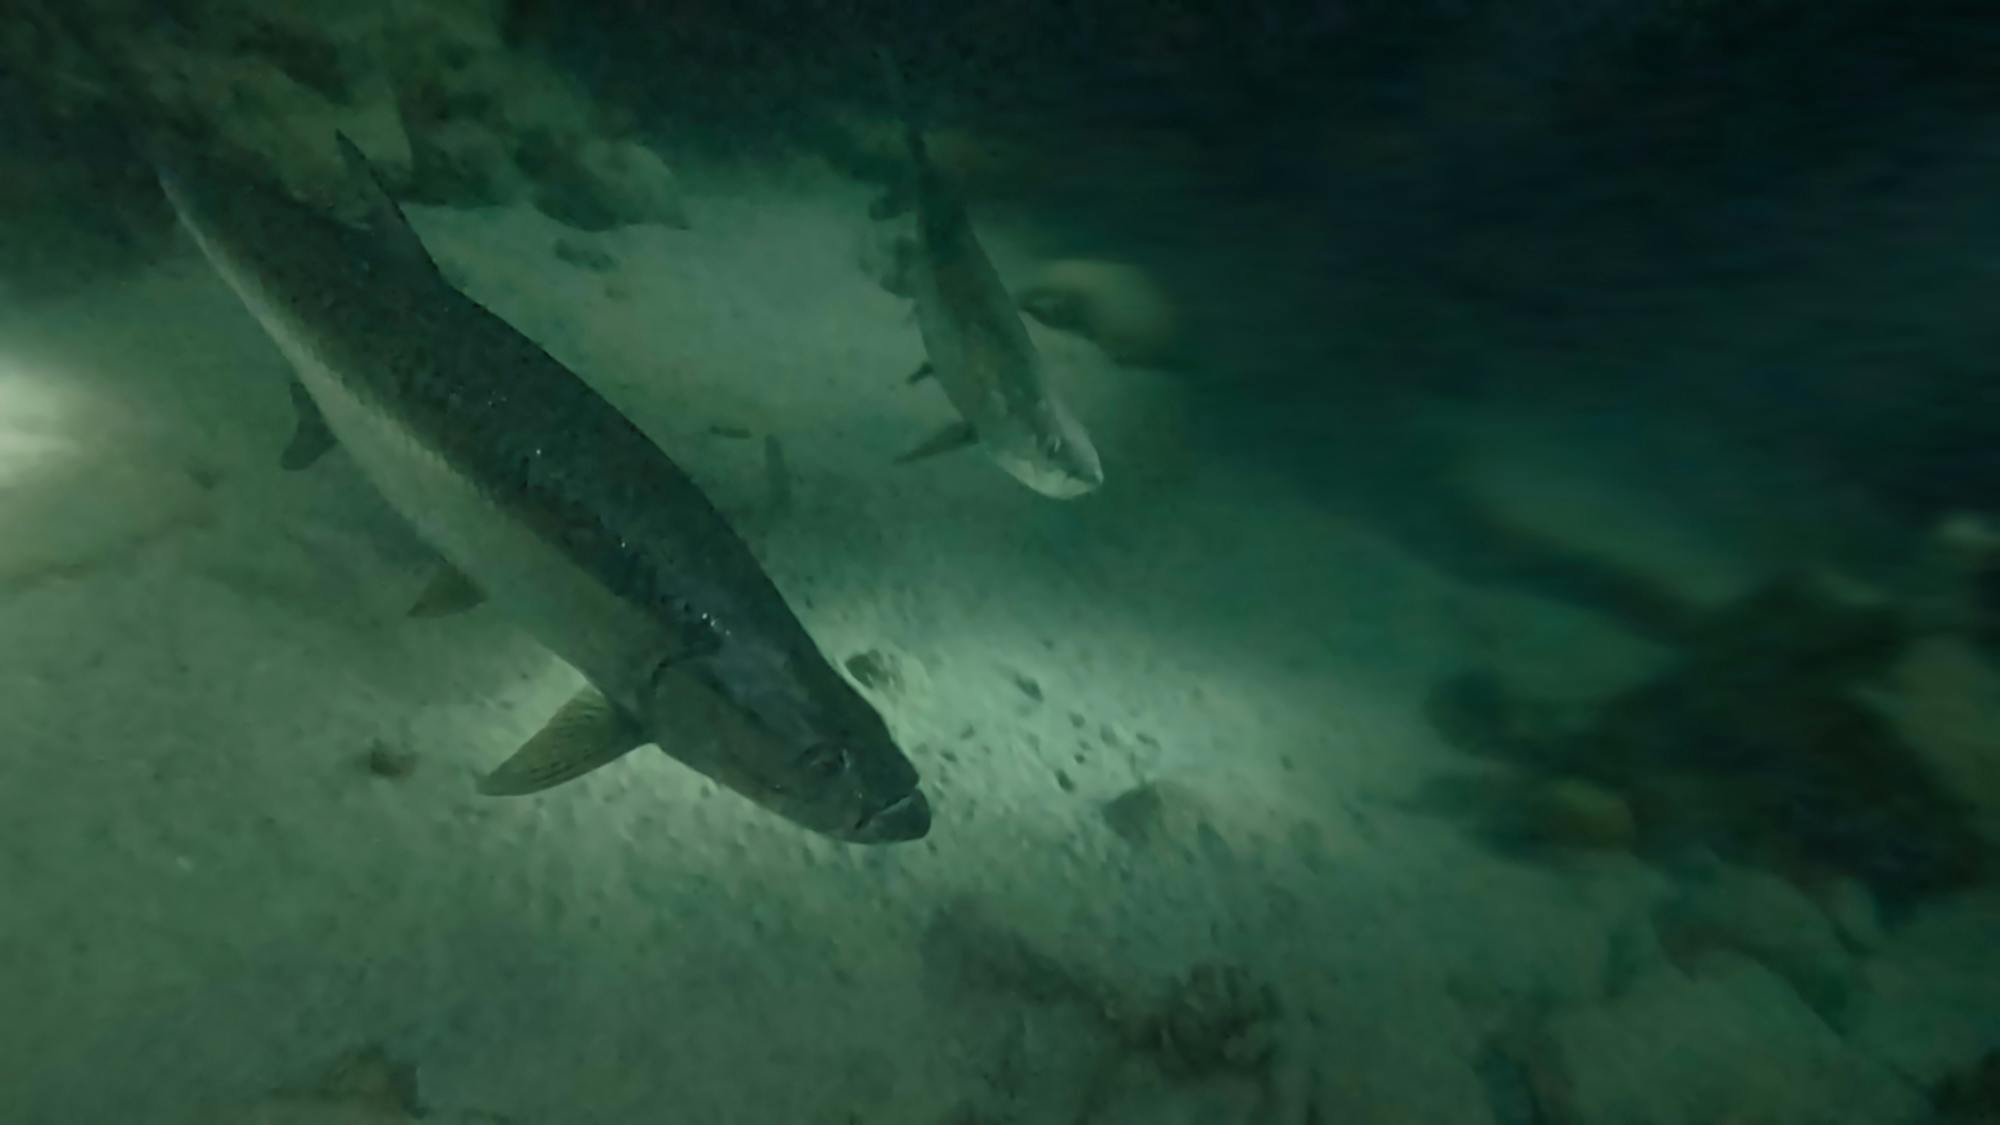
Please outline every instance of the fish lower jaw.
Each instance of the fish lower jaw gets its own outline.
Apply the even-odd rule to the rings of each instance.
[[[1051,499],[1064,500],[1077,499],[1095,492],[1101,485],[1101,480],[1091,481],[1072,478],[1053,484],[1044,483],[1040,484],[1030,483],[1030,487],[1040,494]]]
[[[1102,484],[1102,475],[1093,478],[1085,477],[1031,463],[1004,458],[995,458],[1001,468],[1023,485],[1038,494],[1051,499],[1062,500],[1076,499],[1096,491]]]
[[[865,817],[851,830],[840,836],[851,843],[882,844],[909,842],[921,839],[928,834],[932,820],[929,802],[921,790],[912,790],[907,794]]]

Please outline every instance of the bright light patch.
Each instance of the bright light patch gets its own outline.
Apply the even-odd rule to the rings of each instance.
[[[29,483],[38,470],[44,472],[79,453],[79,445],[64,421],[75,413],[72,396],[66,396],[55,379],[36,374],[0,359],[0,496]]]
[[[0,586],[17,586],[69,574],[115,557],[119,551],[185,522],[201,501],[201,492],[179,467],[163,463],[114,420],[106,405],[81,395],[53,369],[0,358]]]

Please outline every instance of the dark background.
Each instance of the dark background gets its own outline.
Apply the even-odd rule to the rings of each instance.
[[[777,140],[810,128],[797,109],[835,99],[881,104],[875,48],[891,47],[928,100],[972,124],[1170,130],[1195,143],[1219,213],[1279,215],[1296,254],[1284,283],[1325,286],[1366,319],[1273,363],[1256,396],[1272,416],[1297,417],[1369,397],[1366,372],[1395,371],[1398,382],[1454,395],[1521,397],[1609,379],[1680,404],[1704,403],[1715,424],[1820,463],[1913,517],[1992,502],[2000,471],[2000,5],[1846,0],[1706,2],[1145,2],[946,5],[898,0],[514,1],[509,27],[650,120],[676,121],[684,142]]]
[[[507,0],[504,28],[516,45],[550,55],[675,160],[760,159],[800,148],[840,149],[828,107],[890,111],[877,50],[893,51],[929,124],[1041,141],[1047,151],[1113,150],[1128,137],[1172,138],[1176,176],[1081,164],[1043,176],[1019,205],[1076,236],[1062,246],[1184,269],[1173,281],[1228,356],[1188,376],[1228,376],[1206,415],[1214,437],[1330,485],[1367,476],[1367,465],[1324,457],[1340,420],[1441,398],[1535,408],[1609,396],[1805,467],[1920,526],[1942,511],[1992,506],[2000,474],[2000,4],[1881,0],[1352,0],[1342,3],[1131,0],[966,4],[877,0]],[[78,163],[107,123],[37,118],[33,88],[0,71],[6,175],[57,196],[150,192],[143,165],[115,159]],[[165,210],[101,207],[74,221],[164,227]],[[118,230],[88,246],[154,245]],[[172,24],[176,4],[162,3],[142,18]]]

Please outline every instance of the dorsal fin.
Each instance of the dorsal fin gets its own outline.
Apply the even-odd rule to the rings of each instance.
[[[379,245],[411,264],[419,264],[432,271],[438,269],[421,240],[388,192],[369,160],[345,133],[336,131],[335,139],[348,178],[361,193],[366,206],[365,223]]]

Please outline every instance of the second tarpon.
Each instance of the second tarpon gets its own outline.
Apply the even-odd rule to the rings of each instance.
[[[342,136],[339,143],[355,195],[366,200],[366,220],[353,226],[293,200],[276,187],[173,143],[148,144],[172,206],[205,255],[291,361],[302,418],[286,462],[300,466],[337,441],[381,493],[452,566],[432,604],[491,603],[583,674],[587,685],[480,787],[488,793],[525,793],[559,784],[647,743],[795,823],[842,840],[873,844],[925,836],[931,816],[916,773],[875,710],[832,668],[748,549],[696,486],[648,437],[559,361],[447,282],[359,152]]]
[[[1105,480],[1099,457],[1085,429],[1055,393],[1043,359],[1030,338],[1013,299],[980,244],[961,200],[930,160],[922,132],[907,103],[896,63],[884,52],[882,59],[900,112],[909,153],[916,233],[904,274],[928,358],[911,381],[935,378],[961,417],[900,459],[907,462],[977,444],[1004,470],[1037,493],[1068,500],[1095,491]]]

